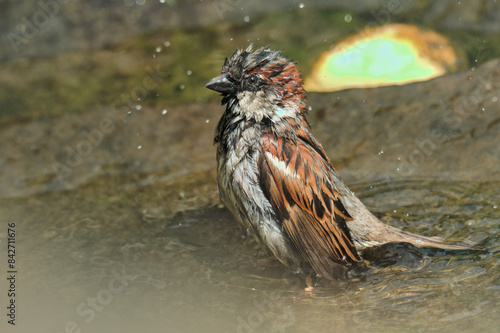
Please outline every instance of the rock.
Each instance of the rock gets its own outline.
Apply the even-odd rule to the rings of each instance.
[[[371,89],[355,89],[325,94],[309,94],[309,104],[313,107],[311,122],[315,133],[344,177],[365,180],[375,178],[410,178],[425,177],[446,179],[487,181],[500,178],[500,68],[500,59],[495,59],[476,69],[449,75],[429,81],[401,86],[384,87]]]
[[[415,178],[487,181],[500,179],[500,109],[498,100],[500,96],[500,59],[495,59],[474,70],[465,71],[410,85],[309,94],[308,103],[313,107],[309,117],[313,133],[324,146],[334,165],[346,182],[387,180]],[[107,108],[91,110],[84,114],[41,119],[21,124],[12,124],[2,129],[0,165],[0,198],[13,197],[64,189],[74,189],[103,177],[137,175],[134,186],[174,181],[172,186],[181,186],[185,180],[175,182],[176,179],[190,179],[197,184],[215,184],[215,149],[212,144],[214,129],[223,110],[219,102],[201,103],[173,106],[157,108],[145,107],[130,114],[126,111]]]

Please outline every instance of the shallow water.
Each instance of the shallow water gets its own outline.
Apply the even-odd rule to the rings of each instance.
[[[98,0],[91,6],[83,2],[61,2],[50,22],[16,48],[1,39],[0,117],[0,248],[6,248],[9,223],[16,223],[17,329],[23,332],[498,332],[500,325],[500,227],[499,118],[500,76],[498,62],[485,63],[500,56],[499,4],[479,1],[464,6],[455,2],[408,1],[391,10],[386,0],[365,2],[309,2],[305,3],[220,1],[124,1],[125,7]],[[409,86],[349,90],[330,94],[308,94],[312,131],[322,143],[345,182],[382,221],[411,232],[458,241],[468,239],[479,244],[480,250],[448,251],[393,244],[363,252],[364,262],[350,269],[347,280],[328,283],[314,279],[314,288],[307,291],[304,277],[294,275],[260,249],[219,202],[216,183],[213,131],[222,111],[218,97],[201,86],[219,72],[225,56],[254,40],[258,46],[269,45],[295,60],[306,75],[317,57],[339,40],[366,27],[385,23],[413,23],[440,31],[461,48],[469,62],[461,73]],[[12,1],[0,11],[2,36],[24,27],[42,9]],[[5,318],[7,278],[0,279],[1,332],[15,331]],[[7,275],[7,252],[1,250],[0,270]]]
[[[351,186],[373,211],[387,223],[426,235],[440,235],[450,239],[468,238],[481,242],[482,251],[451,251],[416,248],[398,243],[367,251],[364,263],[351,270],[349,279],[327,285],[322,281],[310,292],[306,292],[304,279],[290,273],[277,262],[259,250],[255,243],[240,230],[227,210],[218,206],[197,207],[196,198],[178,197],[178,203],[193,207],[169,217],[162,210],[161,184],[125,188],[121,178],[111,180],[102,180],[96,187],[89,185],[77,191],[56,192],[19,199],[3,199],[1,211],[4,221],[16,221],[19,255],[19,327],[24,330],[41,328],[45,331],[61,332],[75,324],[85,332],[121,331],[132,332],[146,327],[147,331],[190,332],[247,332],[402,331],[494,331],[498,326],[500,295],[498,236],[500,215],[499,183],[468,183],[428,181],[424,179],[358,184]],[[121,193],[110,196],[105,188],[116,188]]]

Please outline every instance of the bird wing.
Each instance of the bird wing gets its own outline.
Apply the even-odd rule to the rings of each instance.
[[[303,130],[302,135],[295,140],[279,137],[272,134],[264,134],[262,138],[262,153],[259,159],[259,181],[265,195],[280,218],[284,229],[303,256],[317,273],[331,279],[338,276],[339,269],[344,270],[344,265],[361,260],[356,250],[346,224],[352,218],[342,204],[340,194],[333,182],[331,173],[335,172],[327,158],[320,144]]]

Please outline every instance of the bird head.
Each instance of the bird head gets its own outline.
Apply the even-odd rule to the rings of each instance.
[[[221,93],[223,97],[222,104],[227,104],[229,109],[243,118],[259,122],[266,118],[276,120],[288,117],[295,117],[306,113],[306,108],[304,103],[305,91],[302,87],[302,78],[294,62],[281,56],[280,51],[272,51],[267,47],[262,47],[252,52],[252,43],[246,50],[239,49],[229,58],[225,59],[221,74],[208,82],[205,87]]]

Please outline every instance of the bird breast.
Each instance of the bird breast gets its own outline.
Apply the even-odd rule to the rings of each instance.
[[[239,135],[238,139],[234,141],[234,149],[229,149],[225,154],[222,150],[218,150],[218,185],[220,198],[242,226],[247,229],[284,264],[293,269],[297,269],[300,259],[289,239],[285,233],[270,203],[265,196],[260,186],[258,178],[258,162],[261,152],[260,134],[258,129],[251,127],[245,130],[232,132],[232,135]]]

